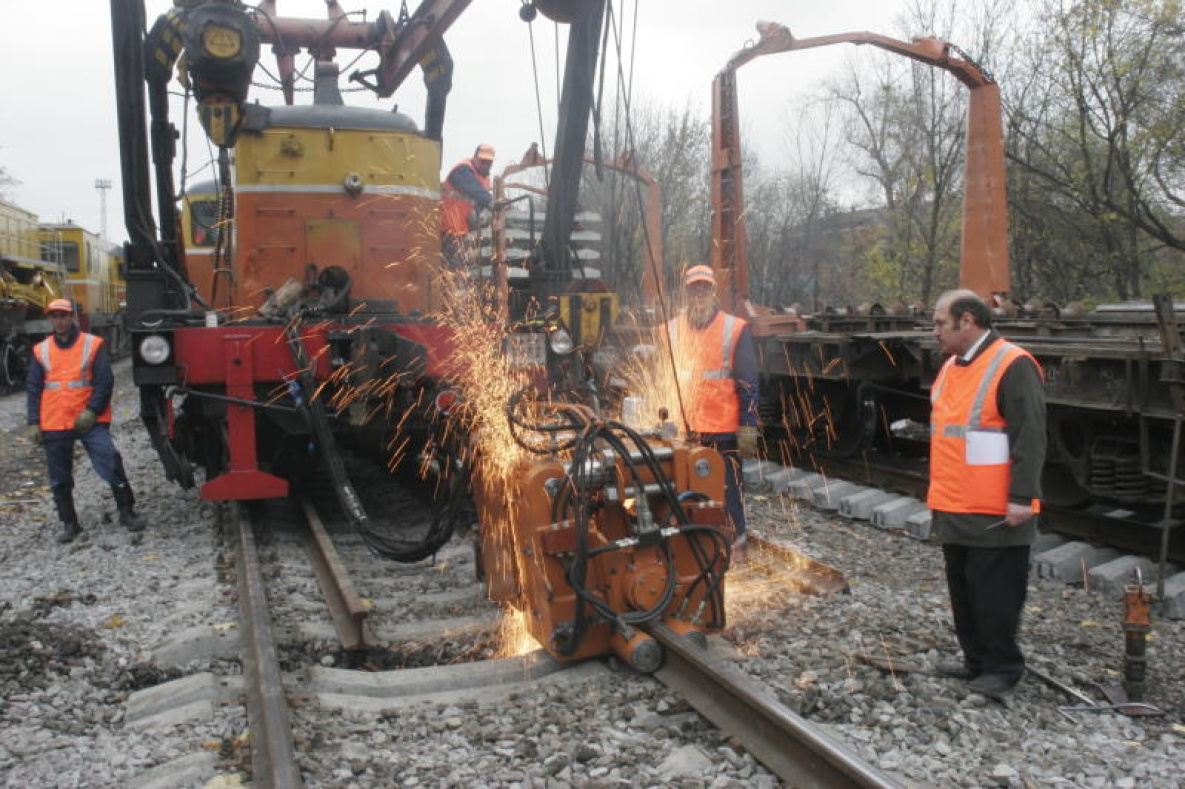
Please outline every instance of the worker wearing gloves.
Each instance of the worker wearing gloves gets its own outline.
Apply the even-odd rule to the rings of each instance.
[[[55,299],[46,310],[54,333],[34,347],[27,377],[28,433],[33,442],[44,443],[54,501],[62,526],[59,543],[71,543],[81,532],[73,500],[73,448],[76,440],[82,442],[97,474],[112,487],[122,526],[133,532],[141,531],[144,526],[134,512],[134,497],[119,453],[109,432],[114,379],[108,353],[103,339],[80,330],[76,322],[73,304],[65,299]]]
[[[742,489],[741,459],[756,457],[758,440],[758,363],[750,327],[746,321],[719,309],[714,273],[709,266],[700,264],[688,268],[682,280],[687,309],[668,323],[668,332],[677,370],[682,403],[691,439],[720,452],[725,460],[726,510],[736,535],[735,547],[743,547],[747,539]]]
[[[493,145],[483,144],[477,147],[472,158],[466,159],[454,166],[442,185],[441,219],[442,241],[442,250],[447,267],[454,271],[464,271],[471,265],[472,251],[469,236],[470,231],[489,224],[489,218],[493,209],[493,195],[491,189],[490,175],[495,155]]]

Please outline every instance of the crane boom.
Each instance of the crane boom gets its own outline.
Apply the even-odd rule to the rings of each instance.
[[[971,60],[956,55],[957,47],[938,38],[924,37],[905,42],[869,32],[850,32],[797,40],[784,25],[764,21],[758,23],[759,40],[733,54],[713,82],[712,169],[712,266],[716,271],[725,308],[749,315],[755,314],[749,299],[747,234],[745,225],[736,70],[760,56],[841,44],[870,45],[949,72],[970,90],[967,122],[959,286],[972,289],[988,300],[1011,291],[1008,253],[1005,164],[999,87],[989,74]]]

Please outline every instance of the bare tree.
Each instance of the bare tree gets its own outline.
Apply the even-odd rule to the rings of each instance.
[[[817,308],[824,302],[849,298],[850,289],[843,287],[836,292],[834,279],[839,237],[828,224],[839,210],[837,193],[843,158],[835,151],[839,139],[837,113],[830,102],[813,102],[805,107],[793,107],[786,113],[793,121],[786,136],[785,154],[774,169],[762,170],[754,159],[746,163],[746,216],[749,239],[750,277],[752,296],[759,304],[780,305],[801,301]]]
[[[606,120],[601,147],[606,161],[628,156],[653,177],[662,187],[663,198],[661,231],[668,277],[681,263],[706,261],[710,250],[708,171],[710,132],[707,116],[690,103],[678,108],[650,102],[639,102],[641,109],[634,109],[627,128],[624,112]],[[582,192],[584,205],[595,206],[605,220],[605,261],[612,271],[611,283],[627,300],[640,295],[637,288],[647,256],[643,188],[633,177],[608,169],[598,175],[594,167],[586,167]]]
[[[1028,73],[1041,76],[1016,95],[1010,107],[1011,155],[1018,168],[1046,183],[1047,204],[1064,213],[1072,241],[1091,240],[1089,260],[1110,280],[1110,290],[1120,298],[1140,297],[1145,279],[1161,247],[1185,250],[1180,212],[1185,206],[1185,29],[1177,0],[1145,0],[1097,3],[1080,0],[1045,0],[1039,6],[1040,22],[1026,47]]]

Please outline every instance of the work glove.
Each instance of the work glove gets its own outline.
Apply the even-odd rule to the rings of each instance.
[[[84,409],[77,418],[74,424],[74,430],[80,434],[85,434],[95,427],[96,421],[96,414],[92,411],[88,409]]]
[[[44,441],[44,436],[39,424],[34,424],[26,426],[26,437],[31,443],[41,445]]]
[[[759,433],[758,428],[754,426],[741,426],[738,431],[738,451],[742,459],[749,459],[757,457]]]

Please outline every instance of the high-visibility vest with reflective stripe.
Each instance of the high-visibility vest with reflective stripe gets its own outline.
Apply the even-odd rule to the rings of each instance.
[[[481,184],[486,190],[490,190],[490,180],[478,172],[470,160],[465,160],[454,167],[450,172],[448,178],[442,185],[441,190],[442,197],[441,204],[441,226],[444,233],[455,235],[463,235],[469,233],[469,215],[475,209],[475,204],[463,193],[453,188],[449,181],[458,170],[464,168],[471,170]]]
[[[740,403],[733,371],[734,354],[741,334],[747,324],[745,320],[718,310],[712,321],[704,329],[695,329],[684,314],[668,322],[668,329],[678,371],[678,381],[690,429],[700,433],[729,433],[738,431],[740,412]]]
[[[948,359],[938,374],[931,391],[931,443],[930,480],[927,504],[931,509],[945,512],[1005,515],[1009,498],[1011,456],[1005,421],[997,406],[997,393],[1000,382],[1009,366],[1022,356],[1036,361],[1026,350],[1000,339],[987,347],[968,365],[958,365],[954,356]],[[1032,500],[1034,511],[1039,511],[1039,500]]]
[[[40,409],[40,426],[43,431],[72,430],[78,416],[86,407],[93,392],[93,369],[94,359],[103,345],[103,339],[83,331],[69,348],[61,348],[50,336],[36,345],[34,351],[45,372]],[[111,422],[110,402],[98,418],[99,422]]]

